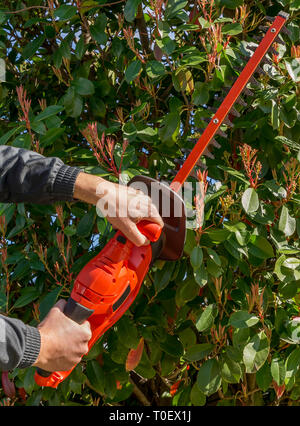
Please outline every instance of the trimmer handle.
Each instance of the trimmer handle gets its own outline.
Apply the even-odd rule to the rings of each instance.
[[[82,305],[70,297],[67,302],[64,309],[64,314],[69,318],[78,324],[82,324],[92,315],[94,311]],[[137,227],[142,234],[152,242],[156,242],[161,236],[162,228],[158,224],[144,220],[137,224]],[[50,377],[53,373],[37,368],[35,378],[37,383],[41,386],[49,386],[49,383],[51,383]],[[119,231],[116,235],[122,235]]]
[[[154,242],[159,241],[157,240],[161,237],[162,229],[158,224],[144,220],[137,224],[137,227],[139,230],[149,241]]]

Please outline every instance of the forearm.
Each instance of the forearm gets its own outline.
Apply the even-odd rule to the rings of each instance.
[[[74,199],[80,200],[86,202],[90,204],[96,205],[99,199],[99,194],[97,194],[97,189],[100,184],[104,186],[107,185],[107,181],[100,177],[94,175],[90,175],[85,173],[80,173],[77,177],[74,187]]]
[[[15,369],[16,367],[21,368],[25,368],[33,365],[39,355],[41,339],[38,329],[24,324],[23,322],[17,319],[10,318],[0,315],[0,371],[9,371]]]
[[[23,149],[16,148],[8,146],[0,146],[0,202],[25,202],[39,204],[50,204],[57,201],[73,201],[74,188],[75,182],[80,171],[80,169],[65,165],[60,159],[54,157],[47,158],[37,153]]]

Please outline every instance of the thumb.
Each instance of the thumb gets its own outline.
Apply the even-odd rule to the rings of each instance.
[[[127,228],[124,229],[123,232],[132,243],[139,247],[147,245],[151,244],[150,243],[146,236],[145,236],[140,232],[135,223],[130,221]]]
[[[64,312],[64,309],[67,302],[63,299],[60,299],[54,306],[53,308],[57,308],[59,311]]]

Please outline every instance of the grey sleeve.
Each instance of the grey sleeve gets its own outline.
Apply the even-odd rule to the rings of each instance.
[[[26,325],[21,321],[17,319],[10,318],[0,315],[0,371],[9,371],[17,368],[25,368],[31,366],[36,360],[39,354],[41,342],[40,334],[37,328]]]
[[[79,168],[68,166],[63,163],[59,158],[53,157],[45,157],[35,152],[23,149],[7,146],[0,146],[0,202],[25,202],[39,204],[50,204],[57,201],[73,201],[74,187],[77,176],[80,172]]]

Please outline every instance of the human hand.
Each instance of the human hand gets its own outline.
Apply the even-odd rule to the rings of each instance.
[[[142,220],[146,220],[156,223],[161,227],[165,226],[156,207],[152,202],[150,197],[146,196],[142,191],[136,190],[130,187],[113,183],[96,176],[80,173],[75,184],[74,198],[97,205],[98,210],[114,227],[118,229],[130,240],[137,246],[141,246],[149,244],[149,240],[139,231],[136,225]]]
[[[58,371],[68,371],[81,361],[82,356],[88,352],[88,343],[92,336],[89,322],[85,321],[81,326],[64,315],[63,311],[66,304],[66,300],[59,300],[55,306],[50,311],[46,318],[40,323],[38,327],[41,337],[41,347],[39,355],[36,361],[33,365],[41,369],[49,372]]]

